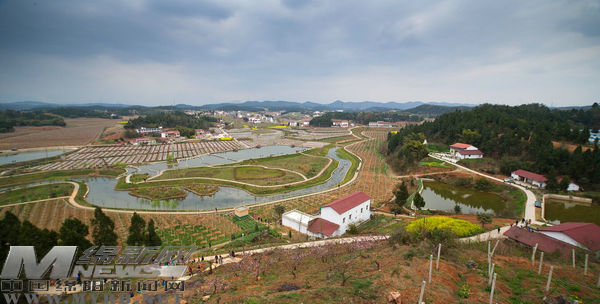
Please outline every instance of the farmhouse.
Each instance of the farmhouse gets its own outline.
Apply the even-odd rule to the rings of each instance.
[[[332,124],[334,127],[338,127],[347,128],[349,126],[349,122],[346,120],[332,120]]]
[[[205,133],[206,132],[202,129],[195,129],[195,138],[200,138],[204,137]]]
[[[138,129],[136,129],[136,132],[140,134],[146,134],[157,133],[161,133],[162,131],[162,127],[154,128],[149,128],[141,127]]]
[[[547,180],[545,176],[541,175],[521,169],[519,169],[511,173],[511,177],[516,180],[519,180],[533,185],[541,188],[545,188]]]
[[[369,127],[384,127],[389,128],[393,127],[393,123],[389,122],[381,121],[377,121],[375,122],[369,122]]]
[[[459,159],[474,159],[483,158],[483,153],[479,150],[458,150],[456,153],[456,157]]]
[[[161,137],[164,138],[175,138],[180,137],[180,132],[177,130],[166,130],[161,132]]]
[[[282,225],[313,237],[324,238],[343,235],[351,224],[357,225],[370,219],[370,197],[363,192],[357,192],[339,199],[321,207],[320,215],[310,215],[294,209],[283,214],[282,219]]]
[[[585,223],[567,222],[555,226],[543,227],[536,231],[514,226],[503,234],[512,240],[529,247],[533,247],[537,244],[539,250],[546,252],[553,252],[557,251],[567,256],[573,248],[580,248],[592,252],[596,254],[600,254],[600,227],[592,223]]]

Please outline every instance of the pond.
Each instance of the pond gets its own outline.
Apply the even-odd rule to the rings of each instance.
[[[339,164],[332,174],[332,177],[324,183],[317,185],[284,193],[269,195],[257,196],[240,189],[232,187],[219,186],[219,190],[213,196],[199,196],[191,192],[187,192],[187,197],[182,199],[163,201],[154,201],[129,195],[128,191],[120,191],[114,190],[117,180],[113,178],[106,178],[102,177],[78,179],[86,182],[89,188],[89,192],[86,200],[92,204],[102,207],[128,209],[163,210],[209,210],[235,207],[245,205],[274,201],[317,192],[337,187],[339,183],[343,180],[351,165],[351,161],[338,158],[336,151],[339,147],[333,147],[328,152],[328,157],[338,160]],[[233,159],[240,159],[241,155],[228,155]]]
[[[435,181],[425,181],[422,196],[425,202],[425,209],[445,211],[454,213],[454,209],[455,205],[460,205],[462,214],[491,213],[497,216],[503,215],[506,211],[506,203],[503,198],[495,194],[456,186]]]
[[[584,203],[566,201],[551,199],[547,199],[545,207],[545,219],[553,224],[559,224],[562,222],[591,222],[600,225],[600,206]]]
[[[15,154],[11,154],[5,155],[4,154],[0,155],[0,165],[2,165],[10,163],[27,161],[39,159],[56,156],[62,154],[66,152],[66,150],[59,149],[61,150],[55,150],[28,152],[20,152]]]

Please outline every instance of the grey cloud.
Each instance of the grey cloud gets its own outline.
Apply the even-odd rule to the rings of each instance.
[[[571,82],[567,74],[564,81],[550,74],[557,69],[553,60],[538,59],[600,46],[600,9],[596,1],[466,1],[462,0],[394,1],[234,1],[150,0],[124,1],[60,0],[31,2],[16,0],[0,0],[0,57],[16,60],[1,60],[0,80],[25,70],[61,69],[76,73],[97,69],[98,58],[108,58],[116,70],[144,65],[149,79],[159,79],[168,70],[171,81],[182,81],[172,72],[192,81],[201,81],[216,89],[212,93],[165,83],[186,92],[184,98],[249,99],[288,99],[297,98],[314,100],[343,97],[348,87],[362,81],[366,84],[381,76],[377,92],[384,99],[419,98],[419,91],[424,96],[436,91],[441,100],[446,96],[475,102],[483,98],[520,100],[532,96],[546,96],[539,88],[545,86],[564,86],[565,96],[569,91],[580,100],[598,95],[598,89]],[[531,71],[546,81],[535,88],[528,88],[523,84],[509,93],[492,96],[481,93],[482,88],[503,88],[517,78],[532,75]],[[57,86],[57,80],[44,82],[43,77],[37,77],[36,82],[19,89],[0,83],[1,98],[13,98],[38,90],[43,97],[49,82]],[[573,80],[586,74],[598,81],[598,56],[590,55],[572,64]],[[137,89],[152,90],[132,82],[130,92],[123,88],[117,89],[129,98],[135,98]],[[87,76],[66,75],[64,82],[75,83],[95,80]],[[400,89],[394,84],[408,79],[420,85]],[[81,69],[68,68],[55,62],[69,62],[82,65]],[[110,90],[113,84],[98,82],[98,89]],[[481,83],[481,88],[469,87],[469,83]],[[434,83],[446,86],[421,87]],[[364,97],[375,96],[365,89]]]

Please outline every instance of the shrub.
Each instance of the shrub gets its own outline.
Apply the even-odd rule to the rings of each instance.
[[[468,298],[470,293],[470,287],[467,283],[463,283],[458,291],[458,297],[463,298]]]
[[[348,232],[350,234],[355,235],[359,233],[359,231],[356,225],[354,224],[350,224],[348,227],[347,233]]]
[[[427,231],[431,231],[435,229],[441,230],[448,229],[455,235],[459,237],[471,236],[483,231],[483,229],[477,225],[471,223],[465,220],[447,217],[437,216],[423,218],[410,222],[406,228],[407,231],[412,232],[419,232],[423,230]]]

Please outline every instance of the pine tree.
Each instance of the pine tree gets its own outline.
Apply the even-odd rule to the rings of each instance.
[[[141,246],[145,244],[146,237],[145,232],[146,224],[142,217],[135,212],[134,213],[131,218],[131,223],[129,229],[129,234],[126,241],[128,245],[135,246]]]
[[[61,227],[59,231],[59,245],[66,246],[77,246],[81,251],[86,249],[92,246],[92,243],[88,240],[86,238],[89,233],[88,226],[83,223],[78,219],[74,218],[70,218],[64,220]]]
[[[155,229],[155,225],[153,219],[150,219],[147,226],[146,242],[145,246],[160,246],[162,245],[162,241],[158,235],[156,233]]]
[[[403,181],[402,183],[395,186],[394,192],[395,198],[395,202],[398,206],[400,208],[405,205],[407,198],[408,200],[409,195],[406,184]]]
[[[112,219],[102,212],[101,208],[97,207],[94,212],[94,217],[91,221],[92,229],[92,237],[94,241],[94,245],[100,246],[104,245],[109,246],[113,246],[117,245],[117,241],[118,237],[114,230],[114,223]]]
[[[416,193],[414,199],[414,204],[416,208],[421,209],[425,206],[425,202],[421,195],[418,193]]]

